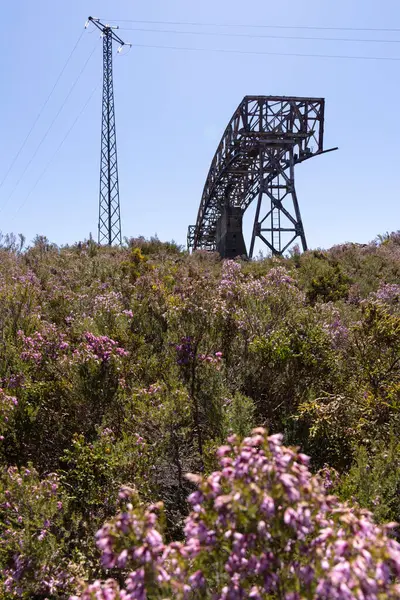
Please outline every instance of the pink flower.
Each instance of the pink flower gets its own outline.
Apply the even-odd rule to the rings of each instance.
[[[310,598],[332,600],[398,598],[400,587],[396,580],[400,573],[400,544],[388,537],[386,528],[375,525],[370,515],[348,507],[327,494],[321,478],[312,476],[306,465],[306,458],[283,446],[281,436],[268,436],[261,428],[241,442],[231,435],[228,445],[221,447],[218,454],[222,470],[216,471],[207,477],[191,476],[190,481],[199,487],[189,498],[192,508],[184,527],[185,541],[165,544],[158,528],[159,507],[151,506],[146,509],[139,503],[134,510],[132,503],[98,532],[97,541],[105,568],[119,567],[129,571],[125,589],[120,589],[117,583],[93,584],[84,592],[83,599],[104,598],[107,588],[121,600],[145,599],[147,594],[152,597],[176,597],[189,600],[191,594],[212,594],[214,598],[229,600],[258,599],[278,597],[287,600]]]

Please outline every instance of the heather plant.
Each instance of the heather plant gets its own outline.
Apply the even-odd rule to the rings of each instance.
[[[4,261],[3,266],[3,270],[0,270],[0,325],[2,333],[2,352],[8,354],[7,343],[14,339],[18,330],[22,328],[30,330],[35,327],[40,318],[40,290],[37,278],[33,271],[29,269],[19,269],[18,264],[14,261],[10,264]]]
[[[16,398],[5,393],[3,389],[0,388],[0,441],[4,441],[4,435],[1,435],[11,426],[10,419],[11,419],[16,406],[19,404]]]
[[[352,395],[326,394],[316,397],[313,393],[305,400],[299,404],[297,413],[293,415],[289,439],[302,439],[305,450],[312,456],[314,469],[320,469],[326,464],[342,471],[347,469],[352,465],[354,452],[364,436],[362,427],[365,422],[363,411],[363,405],[364,399],[362,395]]]
[[[53,474],[41,479],[36,471],[31,467],[19,469],[15,467],[3,468],[0,479],[0,521],[2,532],[0,544],[0,597],[5,598],[19,597],[24,598],[66,597],[74,588],[78,576],[82,577],[83,571],[80,565],[73,560],[66,550],[68,534],[64,527],[63,520],[65,514],[67,498],[60,487],[58,475]]]
[[[223,405],[223,414],[224,424],[223,428],[224,438],[232,434],[236,434],[243,437],[250,434],[251,430],[254,428],[256,417],[255,418],[256,408],[253,400],[237,392],[233,397],[225,399]]]
[[[131,248],[139,248],[144,256],[150,256],[155,255],[157,259],[171,256],[175,257],[181,255],[183,251],[183,246],[181,246],[174,241],[168,242],[161,242],[156,235],[147,240],[142,236],[138,238],[125,238],[125,244]]]
[[[340,337],[336,328],[331,328],[331,318],[328,314],[323,321],[319,314],[309,307],[297,307],[286,313],[284,320],[277,319],[271,322],[269,331],[254,337],[248,347],[249,358],[245,368],[244,390],[246,395],[255,399],[260,416],[267,421],[270,427],[279,430],[288,426],[288,421],[297,414],[299,406],[312,395],[316,396],[324,391],[330,393],[340,389],[346,369],[346,363],[341,360],[342,350],[338,348]]]
[[[123,487],[120,493],[121,500],[127,500],[126,508],[97,532],[97,544],[102,554],[102,565],[111,572],[125,574],[125,584],[121,587],[118,579],[110,579],[103,583],[96,581],[84,589],[79,596],[85,600],[101,598],[141,599],[148,598],[266,598],[288,599],[313,598],[318,599],[355,598],[397,598],[400,592],[397,580],[400,574],[400,545],[389,537],[390,528],[375,526],[368,512],[350,508],[327,494],[322,482],[309,474],[307,457],[283,446],[280,435],[267,436],[264,429],[257,429],[241,443],[234,435],[218,452],[220,469],[207,477],[193,475],[189,477],[199,488],[189,497],[191,512],[186,521],[184,541],[166,544],[162,536],[162,520],[158,517],[163,505],[154,504],[146,508],[136,501],[133,491]]]
[[[98,431],[98,437],[93,443],[85,441],[83,434],[74,436],[71,449],[66,450],[60,460],[60,483],[68,498],[69,551],[78,552],[87,568],[93,573],[99,573],[98,556],[94,543],[94,535],[101,524],[115,513],[118,489],[123,483],[138,486],[142,500],[150,500],[152,492],[149,475],[153,466],[152,456],[146,441],[137,433],[130,436],[124,435],[118,439],[112,429],[105,427]]]
[[[25,335],[21,329],[17,333],[18,338],[20,338],[22,347],[21,358],[24,362],[31,363],[36,372],[38,367],[44,369],[48,368],[57,361],[62,361],[68,352],[70,347],[69,343],[66,339],[66,334],[59,331],[54,324],[42,322],[40,331],[36,331],[30,336]]]
[[[341,268],[338,264],[330,265],[327,266],[325,271],[318,276],[312,279],[307,295],[308,300],[312,303],[316,302],[317,300],[328,301],[333,301],[348,297],[350,280],[348,276],[344,274]]]
[[[387,440],[370,441],[369,447],[364,445],[356,449],[354,461],[348,473],[342,476],[335,486],[341,497],[350,501],[356,499],[359,505],[371,511],[376,521],[381,523],[391,521],[400,521],[400,503],[399,499],[400,485],[400,445],[393,430]]]
[[[293,252],[289,258],[275,257],[251,261],[221,260],[218,254],[200,251],[187,256],[176,244],[138,238],[119,248],[100,247],[92,239],[60,249],[41,236],[26,250],[11,236],[0,248],[0,437],[1,468],[36,469],[40,481],[56,472],[64,509],[59,516],[68,535],[54,538],[62,554],[92,578],[103,577],[93,533],[114,515],[118,489],[123,485],[134,487],[143,505],[164,501],[165,541],[184,540],[184,524],[190,509],[187,500],[195,485],[184,477],[188,471],[207,475],[219,469],[214,450],[232,433],[246,437],[254,426],[267,426],[271,433],[282,432],[286,443],[300,446],[310,457],[310,470],[324,469],[324,482],[349,502],[370,509],[379,522],[398,519],[397,495],[397,446],[389,440],[399,424],[399,314],[400,238],[395,232],[366,245],[344,244],[325,251]],[[31,575],[22,581],[21,593],[29,596]],[[63,598],[62,590],[44,593],[43,598]],[[15,520],[9,528],[18,540],[19,525]],[[32,487],[22,487],[27,503]],[[126,574],[124,570],[116,576],[121,585]]]
[[[388,421],[390,414],[398,411],[398,395],[400,372],[400,314],[393,312],[381,303],[365,301],[362,307],[361,320],[352,327],[353,342],[350,355],[353,360],[355,374],[359,384],[365,389],[367,408],[372,422],[382,424]]]
[[[77,339],[71,339],[67,332],[62,332],[54,325],[43,322],[40,330],[27,337],[23,332],[18,332],[18,344],[21,348],[18,381],[23,382],[14,389],[18,404],[14,421],[16,425],[14,432],[9,432],[5,444],[8,460],[25,460],[34,453],[38,467],[55,469],[64,449],[71,444],[74,434],[79,433],[94,437],[111,402],[118,397],[119,382],[124,378],[124,363],[129,353],[115,341],[107,336],[97,336],[87,331]]]

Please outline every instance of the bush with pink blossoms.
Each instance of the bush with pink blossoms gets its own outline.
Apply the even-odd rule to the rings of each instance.
[[[118,362],[122,358],[128,356],[128,352],[126,350],[119,346],[117,342],[107,336],[97,336],[90,332],[86,332],[84,335],[85,341],[81,343],[73,353],[74,359],[79,363],[88,363],[92,362],[99,365],[115,361]]]
[[[370,296],[372,300],[374,299],[378,302],[387,305],[385,306],[399,309],[400,295],[400,284],[392,284],[382,283],[376,292],[372,293]]]
[[[31,335],[25,335],[23,331],[18,331],[18,336],[22,344],[22,348],[21,357],[24,362],[32,362],[37,366],[41,366],[47,363],[63,359],[69,351],[70,347],[66,334],[58,330],[54,324],[50,323],[44,323],[40,331],[36,331]]]
[[[398,451],[390,449],[390,432],[400,428],[400,318],[398,296],[400,265],[400,246],[396,235],[366,246],[348,244],[325,251],[294,253],[292,257],[249,261],[222,261],[217,253],[200,252],[190,255],[158,242],[131,241],[120,247],[99,247],[93,240],[60,249],[39,237],[27,251],[0,248],[0,375],[2,423],[0,453],[3,470],[14,464],[22,468],[32,463],[44,480],[48,472],[58,472],[61,487],[68,496],[63,519],[68,526],[67,541],[38,531],[37,544],[57,544],[59,555],[75,556],[76,548],[90,578],[103,577],[93,536],[103,522],[115,516],[115,499],[121,484],[136,486],[142,502],[165,502],[165,539],[183,540],[183,523],[188,514],[187,498],[194,486],[183,477],[186,472],[209,473],[219,468],[213,452],[231,432],[245,436],[257,425],[267,426],[271,432],[283,431],[286,443],[299,445],[310,457],[313,472],[327,465],[325,484],[331,485],[328,475],[338,470],[340,496],[370,509],[378,521],[400,520]],[[25,486],[26,506],[32,499],[32,487]],[[31,579],[22,579],[29,597]],[[126,574],[109,572],[122,582]],[[19,540],[19,520],[12,524]],[[2,523],[0,534],[11,528]],[[202,578],[190,571],[194,582]]]
[[[0,388],[0,441],[4,440],[4,436],[2,435],[9,426],[10,418],[18,404],[18,402],[16,398],[7,394],[4,390]]]
[[[241,443],[234,435],[218,451],[220,469],[207,477],[191,475],[190,479],[199,487],[189,498],[192,510],[186,522],[184,542],[166,544],[161,534],[158,516],[161,506],[155,505],[146,508],[132,504],[132,491],[123,489],[120,496],[127,501],[126,508],[98,532],[97,539],[104,567],[112,573],[120,571],[126,582],[122,588],[114,579],[89,585],[77,596],[85,600],[109,599],[140,600],[155,598],[209,598],[215,600],[269,599],[286,600],[314,599],[319,600],[397,599],[400,594],[400,545],[390,537],[390,527],[380,527],[374,524],[368,512],[351,508],[328,495],[322,481],[309,474],[307,457],[282,445],[281,435],[267,436],[263,429],[257,429]]]
[[[0,598],[22,598],[27,600],[33,598],[67,597],[76,583],[76,579],[84,574],[79,564],[74,563],[66,550],[65,543],[67,536],[63,522],[67,499],[59,484],[59,477],[52,473],[42,480],[31,466],[27,468],[8,467],[0,473],[0,520],[1,528],[0,551]]]

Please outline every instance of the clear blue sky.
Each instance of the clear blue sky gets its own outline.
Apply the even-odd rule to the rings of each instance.
[[[160,239],[186,243],[187,226],[195,221],[202,190],[213,154],[228,120],[244,95],[264,94],[326,97],[325,147],[340,146],[340,150],[297,167],[297,192],[310,247],[326,247],[346,241],[367,242],[379,233],[400,229],[399,192],[399,120],[400,62],[369,61],[180,51],[133,47],[129,55],[115,57],[115,90],[123,235],[130,236],[158,234]],[[255,0],[247,5],[241,0],[148,0],[144,3],[124,0],[72,0],[63,3],[52,0],[16,0],[3,4],[0,66],[3,80],[0,115],[2,132],[0,182],[45,100],[89,15],[110,19],[173,21],[244,24],[312,25],[330,27],[400,28],[400,3],[396,0],[383,0],[378,4],[371,0],[286,0],[281,3]],[[97,33],[86,33],[22,154],[0,190],[0,231],[24,232],[29,241],[39,232],[58,244],[71,243],[97,233],[101,98],[101,85],[39,184],[27,199],[37,179],[102,76],[101,41]],[[179,35],[120,30],[119,34],[132,43],[313,54],[388,56],[400,58],[400,43],[390,44]],[[264,35],[287,35],[400,39],[400,33],[207,28],[207,31],[228,31]],[[13,196],[8,199],[38,144],[57,113],[77,75],[96,43],[97,49],[78,84]],[[165,26],[125,24],[125,27],[167,28]],[[179,27],[187,31],[202,31],[198,26]]]

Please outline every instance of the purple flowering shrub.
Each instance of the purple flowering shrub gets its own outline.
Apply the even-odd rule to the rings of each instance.
[[[13,260],[11,255],[1,252],[2,268],[0,274],[0,302],[1,306],[0,315],[0,327],[5,338],[15,338],[18,329],[29,329],[36,326],[41,317],[41,301],[42,301],[39,282],[37,277],[33,271],[19,264],[19,261]]]
[[[19,330],[18,335],[22,345],[21,359],[25,362],[33,363],[37,367],[44,366],[50,362],[54,363],[55,361],[64,359],[70,347],[66,334],[58,330],[54,324],[48,323],[42,323],[41,331],[36,331],[30,336],[25,335],[23,331]]]
[[[341,470],[349,470],[358,447],[367,444],[374,447],[375,443],[388,443],[391,429],[397,427],[399,416],[400,366],[400,314],[392,302],[381,298],[378,292],[360,302],[358,318],[345,326],[340,316],[334,317],[338,310],[327,304],[323,309],[325,321],[324,330],[331,338],[334,351],[327,355],[331,371],[329,378],[330,385],[319,393],[313,388],[300,403],[292,419],[300,428],[306,426],[310,435],[303,446],[313,457],[317,465],[322,467],[325,462]],[[329,312],[331,317],[326,319]]]
[[[385,283],[380,285],[379,289],[374,293],[373,292],[372,297],[375,297],[378,301],[394,305],[398,305],[400,297],[400,284],[389,284]]]
[[[22,468],[10,467],[3,470],[0,476],[0,521],[1,527],[0,552],[0,563],[2,567],[0,578],[0,598],[65,597],[72,591],[78,577],[83,575],[82,569],[68,557],[63,546],[63,515],[65,511],[65,495],[60,487],[59,478],[56,474],[51,474],[41,480],[34,468]]]
[[[62,561],[79,564],[87,580],[115,577],[114,588],[135,570],[129,589],[140,590],[143,567],[148,595],[175,596],[205,578],[207,585],[197,591],[200,596],[236,583],[229,570],[241,579],[241,569],[226,564],[235,542],[240,552],[240,538],[224,537],[215,524],[227,508],[218,504],[233,489],[249,507],[245,517],[233,512],[234,533],[255,534],[256,538],[245,538],[245,562],[254,545],[254,556],[261,558],[266,537],[251,529],[254,519],[273,529],[283,563],[276,571],[294,593],[291,577],[300,577],[300,567],[312,565],[300,551],[303,543],[312,557],[319,501],[304,495],[312,513],[313,528],[302,542],[278,511],[267,522],[260,515],[256,490],[250,507],[250,487],[224,475],[222,494],[199,503],[208,531],[216,531],[216,546],[203,546],[197,556],[182,557],[170,540],[182,540],[193,483],[184,478],[187,472],[209,474],[226,468],[218,465],[214,452],[232,432],[244,437],[259,424],[274,432],[282,431],[288,444],[299,445],[311,458],[310,471],[323,470],[325,488],[372,511],[377,522],[400,520],[398,448],[389,441],[400,425],[399,234],[366,245],[346,244],[327,251],[294,252],[289,258],[221,261],[217,253],[200,252],[189,255],[159,241],[129,240],[124,247],[99,247],[93,240],[60,249],[40,236],[22,253],[15,244],[0,250],[0,431],[0,460],[3,471],[18,465],[20,475],[31,462],[44,481],[55,471],[63,510],[54,514],[32,484],[22,484],[18,506],[33,504],[34,534],[23,539],[18,516],[0,526],[0,535],[27,548],[21,555],[33,564],[19,581],[18,592],[27,597],[55,600],[66,596],[61,587],[40,587],[40,565],[61,565],[64,573],[77,572]],[[156,529],[163,537],[160,547],[150,548],[154,568],[159,564],[171,578],[158,583],[141,562],[101,567],[93,535],[106,520],[112,525],[119,486],[136,487],[138,496],[132,503],[140,539]],[[1,554],[0,572],[14,569],[11,553]],[[244,578],[244,593],[257,597],[258,573],[251,584]],[[55,525],[39,540],[47,512],[53,515]],[[147,529],[144,506],[164,501],[165,519],[158,507],[151,508]],[[175,559],[186,575],[181,579],[169,569]],[[125,540],[118,531],[118,544],[139,547],[142,542]],[[195,537],[188,531],[184,547]],[[334,535],[340,527],[332,516]],[[199,485],[205,490],[206,476]]]
[[[10,426],[10,419],[14,411],[16,406],[18,406],[18,401],[16,398],[5,393],[3,389],[0,388],[0,442],[5,439],[3,434]]]
[[[21,359],[25,362],[33,364],[37,367],[46,367],[51,362],[55,362],[71,364],[75,363],[80,364],[89,363],[102,364],[111,362],[123,357],[128,356],[128,352],[121,347],[116,341],[106,336],[97,336],[90,332],[85,332],[83,336],[83,341],[78,344],[73,348],[71,342],[67,341],[67,333],[60,332],[54,324],[43,323],[40,331],[36,331],[30,336],[25,335],[23,331],[18,331],[18,336],[21,340],[22,346]]]
[[[389,537],[390,527],[379,527],[373,523],[370,513],[347,506],[328,494],[321,481],[310,474],[307,457],[282,445],[282,435],[267,436],[265,430],[257,429],[241,442],[234,435],[218,451],[220,469],[207,477],[188,476],[199,487],[189,498],[191,512],[185,524],[185,541],[166,544],[160,531],[159,514],[161,505],[153,505],[147,508],[135,502],[131,489],[121,489],[120,497],[127,500],[126,508],[97,532],[97,544],[102,553],[102,565],[112,573],[119,570],[125,574],[125,585],[121,588],[115,579],[90,584],[77,596],[85,600],[105,599],[186,598],[245,599],[272,598],[291,600],[306,598],[322,599],[397,598],[400,593],[400,545]]]
[[[97,336],[87,331],[84,335],[85,340],[74,350],[73,355],[74,360],[79,364],[92,363],[99,365],[108,363],[113,361],[119,363],[120,358],[128,356],[128,352],[124,348],[120,347],[116,341],[106,336]]]

